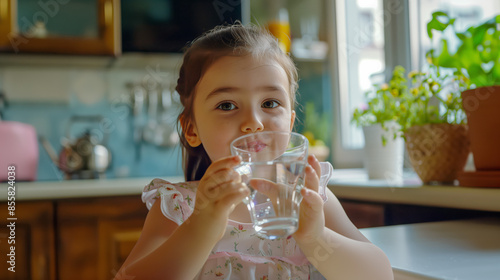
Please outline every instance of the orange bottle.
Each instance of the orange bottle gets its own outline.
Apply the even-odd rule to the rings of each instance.
[[[283,8],[279,10],[277,17],[276,17],[268,23],[268,29],[278,40],[280,47],[284,52],[288,53],[290,52],[291,42],[290,25],[288,17],[288,13],[286,9]]]

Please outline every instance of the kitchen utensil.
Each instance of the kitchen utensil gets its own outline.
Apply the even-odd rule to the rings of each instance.
[[[143,139],[143,135],[145,118],[143,115],[144,108],[144,104],[146,97],[146,93],[143,87],[139,84],[128,82],[126,86],[130,93],[130,101],[132,105],[131,125],[132,137],[134,144],[134,148],[135,160],[139,161],[141,157],[141,146]]]
[[[156,127],[154,142],[157,146],[166,147],[171,147],[175,145],[179,142],[179,138],[177,133],[175,129],[175,125],[177,118],[178,113],[176,111],[176,107],[174,107],[172,97],[172,92],[170,89],[168,84],[162,85],[161,90],[159,102],[160,103],[158,115],[158,121]]]
[[[71,140],[70,134],[70,130],[73,125],[78,122],[102,122],[102,116],[73,116],[70,120],[67,127],[66,138],[62,138],[61,142],[62,148],[58,156],[56,155],[55,151],[47,140],[42,136],[39,138],[43,146],[58,168],[62,170],[65,174],[66,179],[84,179],[103,178],[105,172],[108,168],[111,162],[111,153],[105,145],[108,135],[107,133],[102,133],[103,137],[101,143],[91,132],[91,130],[87,130],[77,139]]]
[[[147,122],[144,128],[143,138],[146,142],[153,143],[155,138],[156,131],[158,124],[157,119],[158,115],[159,97],[159,88],[157,83],[153,80],[149,80],[150,82],[143,85],[146,90],[147,96]]]

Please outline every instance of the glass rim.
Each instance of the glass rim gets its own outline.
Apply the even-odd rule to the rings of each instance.
[[[302,139],[303,141],[304,142],[299,145],[292,148],[296,149],[304,146],[308,148],[309,144],[308,138],[299,133],[290,131],[264,131],[260,132],[256,132],[243,135],[238,137],[232,141],[231,140],[230,147],[231,151],[243,151],[245,150],[235,147],[234,143],[248,137],[256,135],[263,135],[282,134],[286,134]]]

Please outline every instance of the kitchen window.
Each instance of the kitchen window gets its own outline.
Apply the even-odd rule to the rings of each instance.
[[[444,11],[450,16],[457,19],[456,22],[457,31],[461,32],[465,31],[468,27],[485,21],[500,13],[500,1],[496,0],[442,0],[438,1],[432,0],[420,0],[418,1],[410,1],[410,11],[415,11],[410,13],[410,26],[411,42],[412,62],[413,68],[421,69],[426,67],[426,63],[425,54],[432,46],[436,46],[440,38],[434,38],[432,43],[428,37],[426,29],[427,22],[431,19],[431,14],[435,11]],[[458,46],[458,40],[452,34],[448,33],[450,41],[450,50],[454,52]]]
[[[431,42],[428,38],[426,26],[431,17],[432,12],[439,10],[447,12],[451,16],[457,18],[457,27],[464,30],[469,26],[487,20],[496,14],[500,13],[500,2],[496,0],[357,0],[327,0],[328,6],[334,16],[329,18],[328,26],[331,51],[329,57],[333,97],[333,106],[334,116],[332,145],[333,151],[333,162],[337,168],[362,167],[362,149],[364,145],[362,130],[351,123],[351,116],[354,109],[365,103],[364,94],[370,88],[373,83],[382,83],[390,79],[393,68],[397,65],[401,65],[408,70],[426,69],[425,53],[431,48]],[[437,44],[440,38],[434,38],[432,44]]]

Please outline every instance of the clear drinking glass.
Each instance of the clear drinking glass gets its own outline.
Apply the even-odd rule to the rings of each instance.
[[[241,176],[243,182],[247,184],[251,191],[250,195],[244,200],[249,210],[255,230],[259,236],[270,239],[275,239],[288,236],[294,233],[298,228],[299,208],[302,197],[300,192],[304,184],[304,171],[307,164],[308,146],[308,140],[302,135],[292,132],[259,132],[242,136],[234,140],[231,144],[231,154],[240,155],[242,159],[241,164],[235,168]]]

